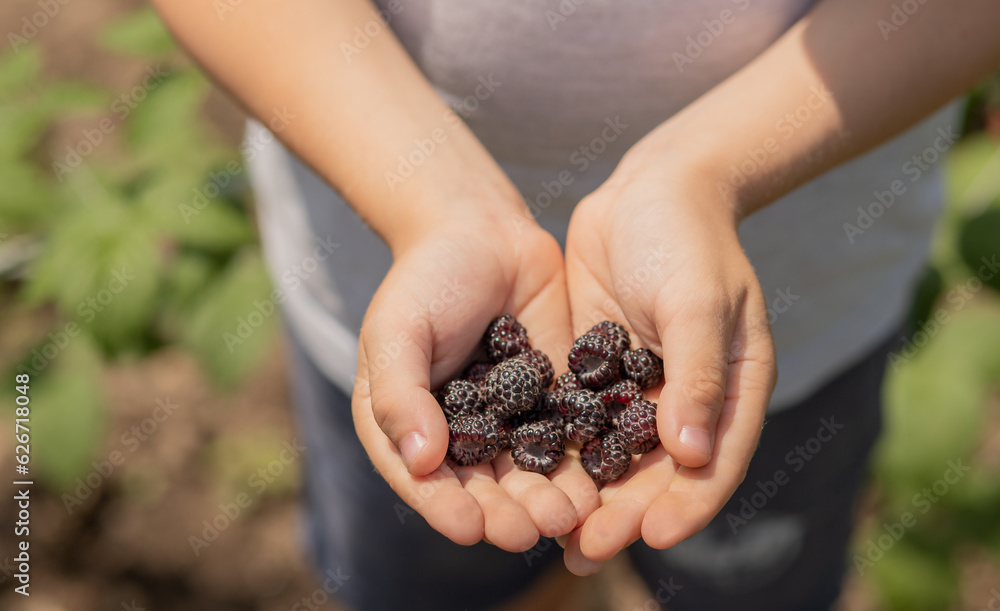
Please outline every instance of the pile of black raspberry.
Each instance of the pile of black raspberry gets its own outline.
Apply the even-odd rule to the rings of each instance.
[[[656,404],[643,398],[642,390],[656,385],[663,379],[663,361],[647,348],[632,349],[629,334],[621,324],[604,320],[574,342],[568,357],[569,371],[555,379],[553,366],[547,354],[531,348],[526,329],[509,313],[492,321],[483,337],[485,359],[474,362],[457,378],[447,383],[436,395],[451,429],[448,456],[458,466],[479,465],[493,460],[501,449],[509,448],[516,467],[544,474],[554,470],[564,455],[566,440],[583,444],[579,454],[585,470],[597,482],[611,482],[622,476],[629,467],[632,455],[651,452],[659,443],[656,425]]]
[[[554,370],[549,357],[539,350],[532,349],[526,330],[512,315],[506,314],[493,320],[485,332],[482,344],[487,359],[471,363],[459,378],[450,381],[436,394],[449,425],[450,434],[448,456],[458,466],[470,466],[490,462],[503,449],[509,447],[515,464],[521,469],[541,473],[549,473],[557,467],[565,452],[562,416],[548,389],[554,378]]]
[[[611,482],[622,476],[631,464],[631,455],[651,452],[660,442],[656,426],[656,403],[644,399],[642,390],[657,385],[663,378],[663,361],[647,348],[631,349],[631,340],[626,329],[618,323],[605,321],[595,326],[587,333],[576,339],[568,356],[569,371],[556,381],[554,401],[560,406],[567,438],[584,444],[580,452],[583,467],[596,482]]]

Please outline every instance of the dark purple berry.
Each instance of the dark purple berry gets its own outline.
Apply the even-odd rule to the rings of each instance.
[[[610,339],[603,335],[593,333],[589,333],[582,336],[575,341],[569,353],[568,360],[569,369],[574,373],[584,387],[595,389],[603,388],[617,381],[619,377],[620,362],[615,348]]]
[[[615,347],[619,356],[630,349],[630,336],[624,326],[616,322],[605,320],[592,328],[588,333],[594,333],[602,335],[608,338]]]
[[[493,320],[490,324],[484,336],[484,342],[488,357],[496,364],[531,349],[526,330],[512,315],[506,314]]]
[[[643,389],[653,387],[663,379],[663,361],[649,349],[643,348],[625,352],[622,358],[622,366],[625,376],[634,381]]]
[[[487,402],[491,405],[501,414],[510,414],[535,408],[541,391],[541,376],[535,368],[523,360],[517,359],[510,359],[499,364],[490,371],[485,384]]]
[[[523,360],[533,366],[539,373],[541,377],[541,388],[548,388],[553,382],[555,376],[553,366],[548,356],[540,350],[533,349],[522,352],[514,358]]]
[[[617,428],[622,434],[626,450],[632,454],[644,454],[650,452],[658,445],[660,440],[657,430],[656,416],[657,404],[643,399],[639,399],[630,403],[626,409],[619,416]]]
[[[513,431],[523,423],[523,419],[521,414],[504,415],[500,415],[493,409],[491,408],[486,411],[497,419],[500,441],[499,446],[500,450],[506,449],[510,447],[511,438]]]
[[[511,455],[514,462],[520,469],[545,474],[554,470],[558,465],[565,452],[565,448],[562,433],[554,422],[544,420],[524,424],[513,432],[511,443]]]
[[[542,391],[539,402],[535,410],[530,415],[530,421],[539,421],[546,420],[555,423],[562,431],[564,423],[561,405],[564,397],[563,393],[552,391]]]
[[[638,385],[633,380],[622,380],[596,393],[604,403],[611,426],[617,426],[617,420],[620,413],[634,400],[642,399],[643,395]]]
[[[626,472],[631,462],[631,455],[626,449],[621,433],[615,430],[606,430],[598,437],[591,440],[584,445],[580,452],[581,461],[588,474],[596,481],[605,483],[616,480]]]
[[[572,371],[567,371],[556,378],[554,388],[555,391],[581,390],[583,387],[576,376]]]
[[[466,380],[453,380],[446,384],[442,390],[442,407],[446,417],[450,419],[461,415],[465,415],[475,412],[481,412],[484,408],[484,399],[481,387],[476,383]]]
[[[455,417],[449,424],[449,440],[448,455],[458,466],[473,466],[491,461],[498,454],[500,447],[500,434],[498,420],[490,413],[474,413]]]
[[[489,372],[494,366],[495,364],[481,361],[478,361],[471,364],[463,373],[462,378],[482,385],[484,383]]]
[[[594,392],[587,390],[571,391],[564,394],[561,406],[566,437],[573,441],[584,443],[597,436],[606,425],[606,413],[603,402]]]

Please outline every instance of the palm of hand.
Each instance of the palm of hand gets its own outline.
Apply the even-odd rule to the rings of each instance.
[[[555,536],[568,533],[598,505],[597,490],[576,460],[566,460],[549,476],[517,470],[506,451],[489,464],[452,468],[444,460],[449,435],[443,414],[430,392],[461,370],[490,320],[503,312],[513,313],[528,328],[534,345],[550,354],[565,353],[570,340],[569,317],[561,252],[552,237],[533,226],[499,237],[493,227],[477,233],[464,226],[460,231],[445,231],[400,255],[372,302],[361,332],[359,374],[352,403],[356,428],[374,464],[402,499],[424,516],[433,527],[458,543],[470,544],[483,538],[509,551],[523,551],[535,544],[538,535]],[[404,431],[425,430],[426,444],[407,466],[397,449]]]
[[[605,317],[622,322],[634,332],[632,338],[665,358],[666,385],[646,392],[659,400],[658,427],[663,445],[636,460],[624,476],[600,490],[601,505],[567,541],[566,565],[579,574],[592,573],[606,560],[640,537],[654,547],[669,547],[704,528],[741,482],[757,441],[775,377],[773,349],[761,290],[732,230],[697,208],[654,199],[650,193],[627,187],[602,189],[581,202],[574,214],[567,239],[566,268],[574,331],[578,334]],[[688,424],[710,431],[715,443],[708,452],[700,452],[680,442],[679,431]]]

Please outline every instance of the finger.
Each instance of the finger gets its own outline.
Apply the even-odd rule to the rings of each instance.
[[[503,488],[498,485],[492,466],[487,464],[473,467],[460,467],[455,470],[457,477],[467,491],[474,496],[483,512],[485,539],[500,548],[512,552],[522,552],[531,548],[537,543],[539,534],[526,510],[517,502],[511,498]]]
[[[546,477],[518,471],[507,453],[496,461],[498,478],[503,473],[502,484],[512,495],[525,501],[543,535],[554,536],[567,533],[582,522],[600,503],[597,488],[580,463],[578,453],[571,446],[556,469]],[[567,370],[566,356],[571,342],[570,318],[564,278],[561,272],[525,303],[519,303],[518,318],[529,332],[533,345],[550,356],[557,375]],[[525,286],[533,284],[528,276]],[[570,501],[570,506],[565,505],[564,497]],[[545,486],[545,478],[551,486]]]
[[[733,340],[734,348],[722,411],[718,424],[718,440],[710,464],[700,468],[681,467],[678,471],[668,491],[653,502],[643,521],[641,532],[646,543],[655,548],[670,547],[700,531],[718,514],[743,480],[758,442],[768,403],[776,381],[776,372],[774,350],[766,320],[766,312],[762,296],[754,294],[739,319]]]
[[[367,380],[367,362],[361,345],[359,359],[359,372],[352,400],[352,411],[355,427],[361,442],[375,467],[403,502],[423,516],[430,526],[456,543],[463,545],[472,545],[484,537],[484,517],[476,498],[464,488],[452,470],[445,464],[439,464],[438,468],[423,476],[414,476],[407,469],[396,448],[374,420]]]
[[[617,482],[624,482],[601,493],[606,496],[604,504],[590,516],[581,529],[580,546],[582,554],[590,560],[600,562],[608,560],[640,537],[643,520],[652,503],[668,490],[676,470],[675,464],[661,447],[632,461],[639,466]]]
[[[573,504],[577,517],[577,527],[583,524],[587,519],[600,505],[601,501],[596,484],[586,472],[581,464],[577,448],[567,448],[566,454],[556,469],[548,476],[551,482],[566,494]]]
[[[595,561],[588,558],[580,551],[580,528],[570,534],[564,547],[564,563],[568,570],[574,574],[580,576],[587,576],[595,574],[602,568],[603,562]]]
[[[370,306],[362,327],[361,340],[368,368],[372,411],[376,423],[398,450],[409,472],[415,475],[424,475],[436,470],[444,459],[448,444],[448,429],[443,412],[429,390],[433,333],[429,322],[421,315],[422,309],[404,288],[393,287],[393,282],[387,278]]]
[[[594,273],[580,256],[567,256],[566,265],[567,269],[566,273],[570,290],[573,337],[579,337],[604,320],[625,321],[626,317],[618,303],[604,287],[613,285],[613,281],[605,269]]]
[[[687,297],[680,309],[673,301],[677,299],[675,286],[670,294],[662,293],[656,303],[656,320],[664,358],[664,388],[661,392],[657,420],[660,437],[669,454],[682,465],[699,468],[710,460],[717,435],[717,425],[725,395],[729,350],[736,321],[741,305],[724,296]],[[696,288],[692,287],[692,295],[698,295]]]
[[[567,534],[575,528],[579,519],[574,505],[566,493],[551,482],[545,475],[521,470],[515,466],[509,452],[504,451],[494,459],[493,464],[498,483],[510,496],[524,507],[538,531],[544,536],[553,537]]]

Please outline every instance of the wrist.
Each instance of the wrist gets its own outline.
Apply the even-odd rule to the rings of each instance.
[[[777,141],[766,140],[755,146],[745,146],[739,143],[739,139],[687,121],[672,119],[657,127],[631,149],[619,165],[623,180],[659,183],[656,188],[668,189],[674,198],[692,197],[700,204],[738,227],[742,220],[780,195],[772,166],[768,163],[778,150]]]
[[[373,222],[373,227],[397,257],[415,245],[442,233],[465,234],[487,231],[487,235],[495,235],[513,231],[531,221],[523,201],[512,185],[508,190],[505,185],[483,182],[478,185],[466,187],[457,185],[451,189],[428,193],[411,194],[407,201],[393,202],[394,211],[381,219],[377,226]]]
[[[702,155],[692,154],[687,146],[667,145],[663,142],[684,142],[670,138],[653,140],[647,137],[630,149],[606,184],[611,189],[619,191],[617,201],[627,201],[639,206],[663,206],[674,209],[683,208],[686,214],[696,213],[720,226],[729,227],[736,231],[740,223],[750,212],[745,199],[745,191],[731,184],[724,168],[720,168],[720,162],[708,154]]]
[[[471,238],[482,243],[498,243],[512,245],[531,237],[533,230],[543,231],[532,219],[523,203],[492,197],[479,197],[467,199],[452,200],[451,205],[430,205],[417,213],[398,218],[388,233],[379,232],[396,258],[427,242],[436,240],[459,241]]]

